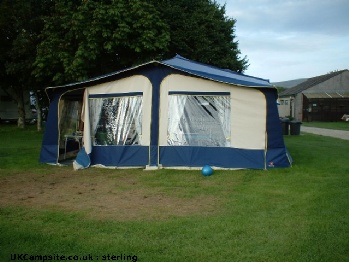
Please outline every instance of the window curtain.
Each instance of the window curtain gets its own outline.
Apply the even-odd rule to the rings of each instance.
[[[142,96],[136,96],[132,97],[126,97],[96,98],[90,99],[91,132],[94,134],[94,145],[132,145],[141,143],[142,125]]]
[[[222,96],[218,98],[220,99],[215,99],[215,104],[217,108],[218,115],[220,120],[220,124],[222,125],[222,128],[226,142],[225,140],[226,145],[224,146],[230,147],[231,133],[230,134],[231,128],[231,123],[230,118],[231,114],[230,97],[231,96]]]
[[[185,103],[186,105],[187,96],[181,95],[172,95],[169,97],[168,122],[168,128],[167,133],[168,145],[187,145],[187,142],[184,135],[183,128],[180,121],[184,111]]]
[[[230,146],[230,96],[207,96],[185,95],[171,95],[169,99],[168,145],[173,145],[204,146],[210,146],[225,147]]]
[[[90,123],[91,132],[92,136],[95,136],[96,134],[98,123],[100,119],[101,113],[102,111],[103,99],[99,98],[94,98],[96,99],[90,99],[89,102]]]

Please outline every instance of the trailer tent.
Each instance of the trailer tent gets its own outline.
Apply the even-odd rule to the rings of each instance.
[[[277,167],[290,167],[291,160],[284,143],[277,107],[277,90],[266,80],[241,74],[225,69],[221,69],[189,60],[178,55],[172,59],[161,61],[155,61],[85,81],[46,89],[50,102],[49,113],[42,145],[40,161],[46,163],[57,164],[65,158],[73,157],[79,151],[77,162],[83,166],[98,165],[113,167],[200,167],[207,165],[224,168],[248,168],[265,169]],[[89,158],[85,164],[79,156],[85,155]]]

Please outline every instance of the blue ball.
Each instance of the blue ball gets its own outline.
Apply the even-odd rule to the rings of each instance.
[[[211,176],[213,174],[213,170],[209,165],[205,165],[204,167],[203,165],[202,171],[202,175],[205,176]]]

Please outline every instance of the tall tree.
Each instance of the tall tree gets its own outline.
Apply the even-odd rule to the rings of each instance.
[[[235,71],[242,72],[246,70],[248,66],[248,61],[246,57],[240,58],[241,53],[238,47],[238,42],[235,35],[235,26],[236,20],[226,16],[225,6],[220,6],[217,2],[209,0],[148,0],[159,10],[162,18],[170,28],[170,34],[171,40],[169,44],[168,51],[165,55],[168,57],[177,53],[194,60],[224,68],[227,68]]]
[[[154,59],[163,59],[171,57],[177,53],[192,59],[237,71],[242,72],[248,67],[247,57],[241,58],[235,34],[235,19],[226,17],[224,7],[211,0],[93,0],[74,1],[70,0],[56,0],[53,12],[46,20],[41,42],[38,48],[34,74],[42,81],[55,85],[73,81],[77,81],[113,71]]]
[[[124,68],[150,59],[156,59],[166,50],[169,40],[168,26],[160,18],[159,13],[152,5],[141,0],[106,0],[102,1],[90,0],[79,1],[63,0],[57,0],[52,15],[46,19],[46,23],[42,35],[42,41],[39,46],[35,64],[36,68],[34,72],[36,76],[54,84],[60,84],[72,81],[82,80],[90,77]]]
[[[18,122],[18,126],[23,128],[25,124],[25,111],[23,94],[31,89],[35,89],[37,84],[32,76],[33,66],[36,56],[36,47],[38,43],[39,35],[43,27],[42,15],[47,11],[52,1],[46,0],[29,0],[25,1],[17,0],[3,0],[0,4],[0,67],[0,87],[17,102],[19,115]]]

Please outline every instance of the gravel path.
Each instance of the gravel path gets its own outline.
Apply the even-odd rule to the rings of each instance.
[[[301,126],[301,132],[310,133],[320,135],[333,137],[342,139],[347,140],[349,140],[349,131],[338,130],[328,129]]]

